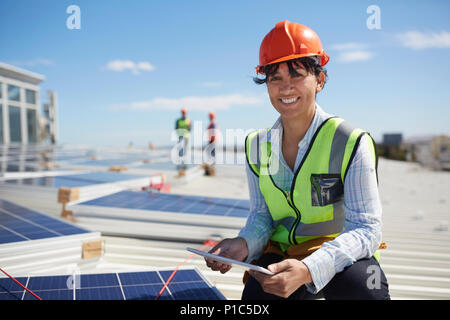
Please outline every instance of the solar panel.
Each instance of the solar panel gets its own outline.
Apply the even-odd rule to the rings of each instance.
[[[51,217],[30,209],[26,208],[5,200],[0,199],[0,245],[8,243],[33,240],[64,236],[77,234],[88,233],[89,231],[59,219]]]
[[[82,187],[96,184],[118,182],[129,180],[142,178],[144,176],[119,173],[115,172],[93,172],[91,173],[75,174],[52,176],[47,176],[34,178],[14,179],[4,181],[10,184],[17,184],[37,186],[56,188],[65,187],[71,188],[74,187]]]
[[[138,179],[143,177],[142,175],[138,175],[128,174],[116,172],[93,172],[89,173],[75,175],[73,175],[69,178],[74,179],[91,181],[99,183],[117,182],[122,181],[134,179]]]
[[[0,161],[0,171],[9,172],[28,172],[43,171],[48,169],[44,166],[39,163],[41,162],[28,161],[10,160],[4,160]]]
[[[138,158],[134,159],[112,159],[92,160],[88,160],[77,162],[73,162],[73,164],[84,166],[103,166],[107,167],[114,166],[119,166],[123,165],[126,166],[133,163],[134,162],[141,161],[139,160],[141,159]]]
[[[247,217],[249,212],[249,200],[234,199],[185,195],[128,191],[122,191],[117,193],[81,203],[85,206],[111,207],[127,209],[151,210],[183,213],[237,217]]]
[[[28,178],[18,179],[14,179],[6,180],[5,183],[10,184],[18,184],[23,185],[43,187],[56,188],[65,187],[69,188],[89,186],[90,185],[95,184],[95,182],[83,180],[75,179],[69,179],[64,176],[45,176],[43,177]]]
[[[17,279],[23,284],[44,300],[154,300],[173,270],[151,271],[77,275],[23,277]],[[202,276],[198,270],[194,269],[182,269],[178,270],[166,289],[160,297],[159,300],[225,300],[224,296]],[[32,300],[36,298],[8,278],[0,278],[0,300]]]

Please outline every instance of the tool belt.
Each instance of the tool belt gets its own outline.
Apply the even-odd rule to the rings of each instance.
[[[333,237],[319,237],[321,238],[312,239],[304,242],[300,244],[292,245],[284,252],[281,249],[278,243],[274,241],[269,240],[263,249],[261,255],[268,253],[273,253],[278,255],[282,257],[282,260],[289,259],[293,259],[302,260],[321,247],[323,243],[336,239]],[[247,281],[249,276],[249,272],[245,270],[243,278],[244,285]],[[387,247],[385,242],[381,242],[381,243],[378,249],[386,249]],[[256,260],[249,262],[252,264],[256,264]]]

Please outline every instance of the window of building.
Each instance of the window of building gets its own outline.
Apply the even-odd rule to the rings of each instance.
[[[20,101],[20,88],[16,86],[10,85],[8,85],[8,100],[13,101]]]
[[[21,127],[21,117],[20,108],[15,106],[9,106],[9,115],[10,137],[10,142],[22,142]]]
[[[36,104],[36,91],[32,90],[26,89],[25,94],[26,92],[26,102],[30,104]]]
[[[0,144],[3,144],[4,143],[3,132],[3,111],[2,104],[0,104]],[[1,91],[1,86],[0,89]]]
[[[37,131],[36,114],[36,110],[32,109],[27,109],[27,119],[28,139],[28,143],[36,143],[37,141]]]
[[[0,100],[2,97],[2,84],[0,81]]]

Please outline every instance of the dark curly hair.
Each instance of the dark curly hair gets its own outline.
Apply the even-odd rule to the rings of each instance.
[[[328,77],[327,70],[318,63],[316,59],[308,57],[303,57],[287,61],[288,69],[289,67],[289,72],[291,76],[298,76],[299,74],[295,71],[294,65],[299,66],[299,63],[301,63],[308,73],[315,75],[317,77],[319,77],[320,73],[324,73],[325,77],[324,86]],[[286,60],[282,62],[276,63],[264,66],[263,69],[265,76],[264,78],[254,77],[253,80],[256,84],[262,84],[267,83],[267,79],[273,74],[277,71],[280,64],[286,62]]]

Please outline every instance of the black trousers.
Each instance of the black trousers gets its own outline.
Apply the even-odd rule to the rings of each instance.
[[[313,300],[321,298],[328,300],[390,300],[388,285],[385,275],[376,259],[374,257],[359,260],[350,266],[346,267],[342,272],[336,274],[328,284],[320,291],[316,294],[311,294],[304,285],[299,288],[286,299],[275,295],[264,292],[259,282],[250,276],[247,281],[242,294],[242,300]],[[262,255],[256,262],[257,265],[264,267],[282,260],[282,257],[273,253],[268,253]]]

